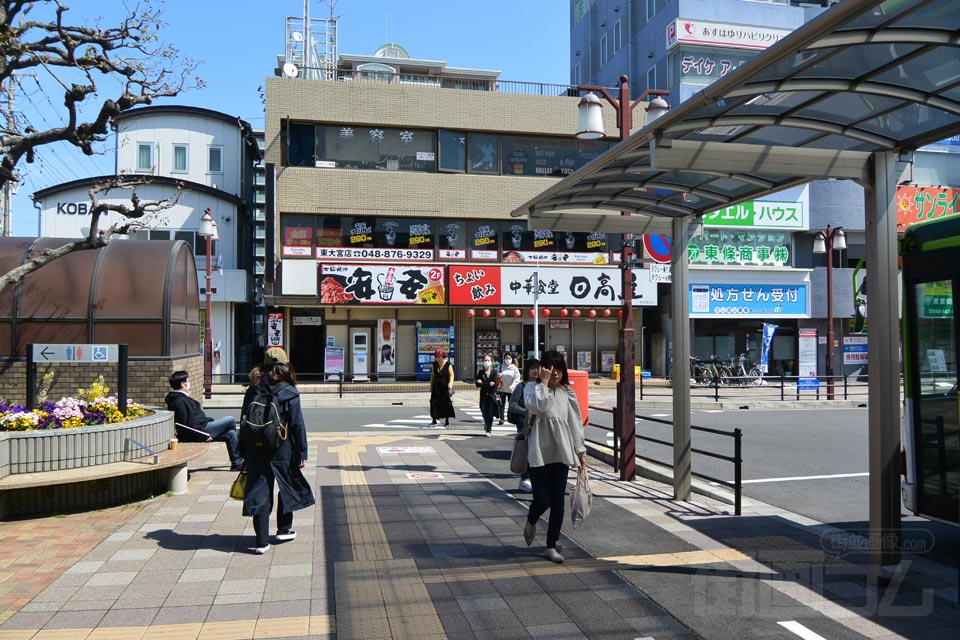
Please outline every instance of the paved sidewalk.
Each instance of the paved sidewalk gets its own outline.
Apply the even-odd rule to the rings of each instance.
[[[273,546],[265,556],[252,555],[253,526],[227,494],[232,478],[223,448],[215,448],[195,465],[186,496],[163,496],[125,508],[0,524],[0,584],[5,608],[0,616],[0,640],[69,639],[143,639],[238,640],[254,638],[625,638],[688,639],[798,638],[863,638],[953,638],[960,635],[960,615],[955,604],[956,569],[910,557],[908,570],[878,595],[868,587],[865,568],[850,550],[854,541],[827,527],[763,505],[748,502],[743,518],[728,515],[729,507],[701,498],[689,503],[673,503],[663,486],[647,481],[624,485],[611,479],[607,467],[593,466],[595,509],[578,530],[564,524],[563,566],[542,559],[544,522],[532,547],[524,546],[521,529],[529,496],[512,493],[517,479],[506,470],[511,438],[447,433],[311,434],[311,477],[318,505],[295,514],[296,541]]]

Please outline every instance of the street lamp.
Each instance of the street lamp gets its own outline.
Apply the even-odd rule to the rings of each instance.
[[[621,442],[620,480],[633,480],[635,476],[635,404],[633,302],[633,262],[634,234],[622,234],[621,240],[622,250],[621,262],[622,322],[618,347],[621,372],[617,388],[617,404],[614,425]],[[581,85],[580,89],[588,92],[581,100],[578,106],[578,130],[576,136],[582,139],[597,139],[605,136],[602,114],[603,103],[594,92],[599,93],[616,110],[619,140],[627,139],[632,129],[633,111],[638,104],[652,95],[656,97],[647,105],[645,127],[666,113],[670,107],[661,96],[670,92],[661,90],[646,90],[635,100],[631,102],[628,76],[621,75],[619,81],[619,99],[615,99],[605,87]],[[625,216],[630,215],[629,211],[620,213]]]
[[[201,218],[197,234],[206,238],[206,265],[205,298],[204,341],[204,372],[203,385],[205,398],[210,399],[212,395],[212,378],[213,360],[211,326],[212,241],[219,239],[217,225],[211,213],[211,209],[207,208]]]
[[[833,249],[842,250],[847,249],[844,232],[841,227],[832,227],[828,225],[826,230],[816,232],[813,249],[814,254],[827,254],[827,316],[828,320],[826,364],[827,384],[827,399],[834,400],[834,328],[833,305]]]

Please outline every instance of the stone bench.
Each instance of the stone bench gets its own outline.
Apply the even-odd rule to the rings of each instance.
[[[172,413],[159,410],[156,414],[122,423],[83,428],[25,432],[5,432],[0,435],[0,520],[17,515],[48,513],[111,505],[166,491],[181,495],[187,491],[188,463],[209,450],[209,443],[180,443],[176,449],[169,449],[169,441],[174,432]]]

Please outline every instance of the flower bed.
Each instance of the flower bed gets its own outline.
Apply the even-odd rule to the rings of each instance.
[[[0,431],[23,431],[78,428],[77,427],[119,423],[149,414],[148,409],[129,401],[126,414],[121,413],[117,405],[117,397],[108,395],[109,389],[104,385],[102,376],[88,390],[78,389],[77,397],[65,397],[56,402],[44,401],[36,408],[31,410],[21,404],[11,405],[0,399]]]

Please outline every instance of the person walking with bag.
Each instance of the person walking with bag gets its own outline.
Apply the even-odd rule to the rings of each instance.
[[[531,359],[524,364],[522,378],[515,387],[514,392],[510,395],[508,414],[509,421],[517,427],[517,440],[525,440],[527,435],[526,431],[533,425],[529,418],[524,399],[524,392],[527,385],[536,385],[539,368],[539,360]],[[527,493],[532,492],[532,484],[529,478],[529,471],[526,467],[523,471],[519,471],[520,475],[519,491]],[[526,456],[523,464],[526,466]]]
[[[524,394],[528,422],[532,417],[532,427],[527,430],[529,475],[532,483],[533,495],[523,533],[525,541],[529,547],[535,539],[538,519],[549,509],[545,558],[560,564],[565,560],[556,547],[560,536],[564,512],[564,499],[570,467],[585,468],[585,446],[581,414],[575,393],[569,386],[569,379],[565,361],[560,353],[554,350],[544,351],[540,362],[538,383],[525,385]]]
[[[493,363],[491,354],[484,354],[482,362],[482,366],[478,369],[475,380],[476,386],[480,389],[479,402],[479,407],[483,416],[485,436],[491,437],[493,421],[498,412],[498,404],[497,387],[499,380],[499,373],[492,367]]]
[[[509,400],[512,394],[521,381],[520,371],[510,355],[506,354],[503,361],[503,367],[500,373],[498,385],[499,405],[499,424],[503,426],[505,415],[508,411]]]
[[[269,520],[274,504],[274,483],[277,483],[277,542],[293,541],[297,534],[292,528],[294,512],[315,504],[314,494],[302,471],[308,459],[308,441],[294,371],[283,348],[273,347],[266,351],[265,362],[250,373],[250,385],[245,394],[241,414],[240,447],[246,461],[247,474],[243,505],[243,516],[252,516],[256,539],[254,553],[263,555],[270,547]],[[255,432],[247,418],[255,415],[268,417],[259,419],[268,426],[261,435]],[[265,422],[275,416],[276,425]]]
[[[452,401],[454,377],[452,366],[447,357],[446,352],[441,349],[437,349],[434,355],[434,361],[431,369],[430,388],[430,405],[431,427],[439,426],[438,419],[445,419],[444,426],[449,426],[449,419],[456,416]]]

